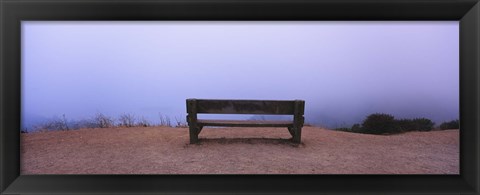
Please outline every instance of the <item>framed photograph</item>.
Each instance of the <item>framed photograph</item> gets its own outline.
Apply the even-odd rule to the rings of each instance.
[[[3,194],[50,194],[54,193],[103,194],[181,193],[256,194],[262,193],[297,194],[476,194],[480,193],[479,166],[479,30],[480,6],[476,0],[452,1],[325,1],[321,0],[211,1],[166,1],[162,0],[140,1],[120,0],[66,1],[15,1],[5,0],[0,2],[1,39],[0,132],[1,144],[0,189]]]

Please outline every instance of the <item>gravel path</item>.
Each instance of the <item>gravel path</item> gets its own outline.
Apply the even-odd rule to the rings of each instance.
[[[334,131],[313,127],[303,127],[302,144],[296,145],[289,141],[290,136],[286,128],[205,128],[200,135],[200,144],[189,145],[188,128],[150,127],[139,127],[136,128],[86,129],[71,131],[58,131],[21,134],[21,174],[28,174],[459,174],[459,130],[452,130],[425,132],[412,132],[390,136],[359,134]]]

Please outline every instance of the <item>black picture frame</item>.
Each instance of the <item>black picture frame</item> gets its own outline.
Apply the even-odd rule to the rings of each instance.
[[[133,194],[160,193],[191,194],[195,193],[214,194],[243,194],[247,193],[258,194],[438,194],[479,194],[479,147],[479,106],[480,24],[480,6],[477,0],[301,0],[125,0],[0,0],[1,41],[0,94],[0,189],[2,194]],[[314,20],[380,20],[384,21],[399,20],[460,20],[460,175],[20,175],[20,103],[21,92],[20,87],[21,41],[20,24],[22,20],[129,20],[221,20],[225,21],[244,20],[286,20],[291,21]]]

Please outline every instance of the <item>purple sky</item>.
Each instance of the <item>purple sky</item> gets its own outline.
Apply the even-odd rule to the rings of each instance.
[[[457,21],[371,22],[193,22],[81,22],[23,21],[22,27],[22,122],[24,127],[43,119],[63,115],[72,120],[85,119],[93,116],[98,112],[115,117],[122,113],[132,113],[157,123],[159,113],[173,117],[185,119],[185,98],[236,99],[304,99],[306,103],[306,122],[335,127],[361,122],[368,114],[379,112],[392,114],[397,118],[427,117],[438,123],[459,118],[459,27]]]

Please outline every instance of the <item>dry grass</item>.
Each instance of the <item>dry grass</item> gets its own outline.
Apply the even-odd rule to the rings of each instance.
[[[301,145],[292,144],[289,140],[290,136],[286,128],[205,128],[200,135],[200,144],[189,145],[188,128],[154,127],[136,127],[132,128],[89,129],[21,134],[21,174],[28,174],[459,174],[459,130],[451,130],[427,132],[414,132],[388,136],[359,134],[334,131],[313,127],[304,127]]]

